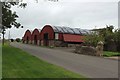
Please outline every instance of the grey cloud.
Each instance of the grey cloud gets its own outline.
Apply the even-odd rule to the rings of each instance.
[[[16,7],[13,7],[12,10],[14,10],[18,13],[19,17],[18,21],[24,26],[24,29],[20,31],[19,37],[23,36],[22,33],[27,29],[34,29],[35,27],[38,28],[42,28],[45,24],[58,25],[74,27],[79,27],[85,29],[91,29],[95,27],[95,26],[102,27],[106,25],[107,24],[112,24],[116,26],[117,26],[117,17],[118,19],[117,13],[118,7],[116,2],[88,2],[84,3],[78,2],[79,3],[65,2],[56,3],[48,2],[43,2],[39,3],[29,3],[27,7],[25,9],[21,9]],[[15,32],[16,31],[12,29],[11,32]],[[18,37],[18,35],[15,36]]]

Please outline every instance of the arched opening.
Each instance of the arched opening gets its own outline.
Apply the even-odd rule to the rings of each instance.
[[[34,35],[34,44],[37,45],[37,35]]]
[[[27,40],[26,42],[28,45],[29,41],[29,37],[27,35]]]
[[[44,33],[44,45],[47,46],[49,45],[48,34],[49,33]]]

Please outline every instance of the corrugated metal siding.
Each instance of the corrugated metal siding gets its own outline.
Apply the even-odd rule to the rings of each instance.
[[[83,36],[77,35],[67,34],[63,34],[64,41],[67,42],[83,42]]]
[[[57,40],[63,40],[63,33],[59,33],[59,39]]]

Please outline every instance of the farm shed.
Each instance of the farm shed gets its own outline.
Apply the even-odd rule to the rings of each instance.
[[[40,43],[40,30],[38,29],[34,29],[34,31],[32,33],[32,44],[39,45]]]
[[[31,42],[32,40],[32,32],[33,31],[27,30],[26,31],[23,38],[23,43],[30,44],[28,43],[33,43]]]
[[[40,42],[41,40],[41,45],[48,46],[67,46],[71,45],[80,44],[84,42],[83,40],[83,36],[88,34],[91,32],[89,30],[77,28],[73,28],[61,26],[57,26],[45,25],[41,31],[40,37],[41,35]]]

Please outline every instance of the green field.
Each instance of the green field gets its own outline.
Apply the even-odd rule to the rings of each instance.
[[[36,57],[29,54],[17,48],[12,47],[7,45],[6,45],[4,46],[3,47],[3,64],[2,68],[3,70],[2,74],[3,78],[84,78],[84,77],[80,75],[67,70],[58,66],[48,63],[37,58]]]
[[[120,56],[120,53],[118,52],[116,52],[104,51],[103,56],[107,57]]]

